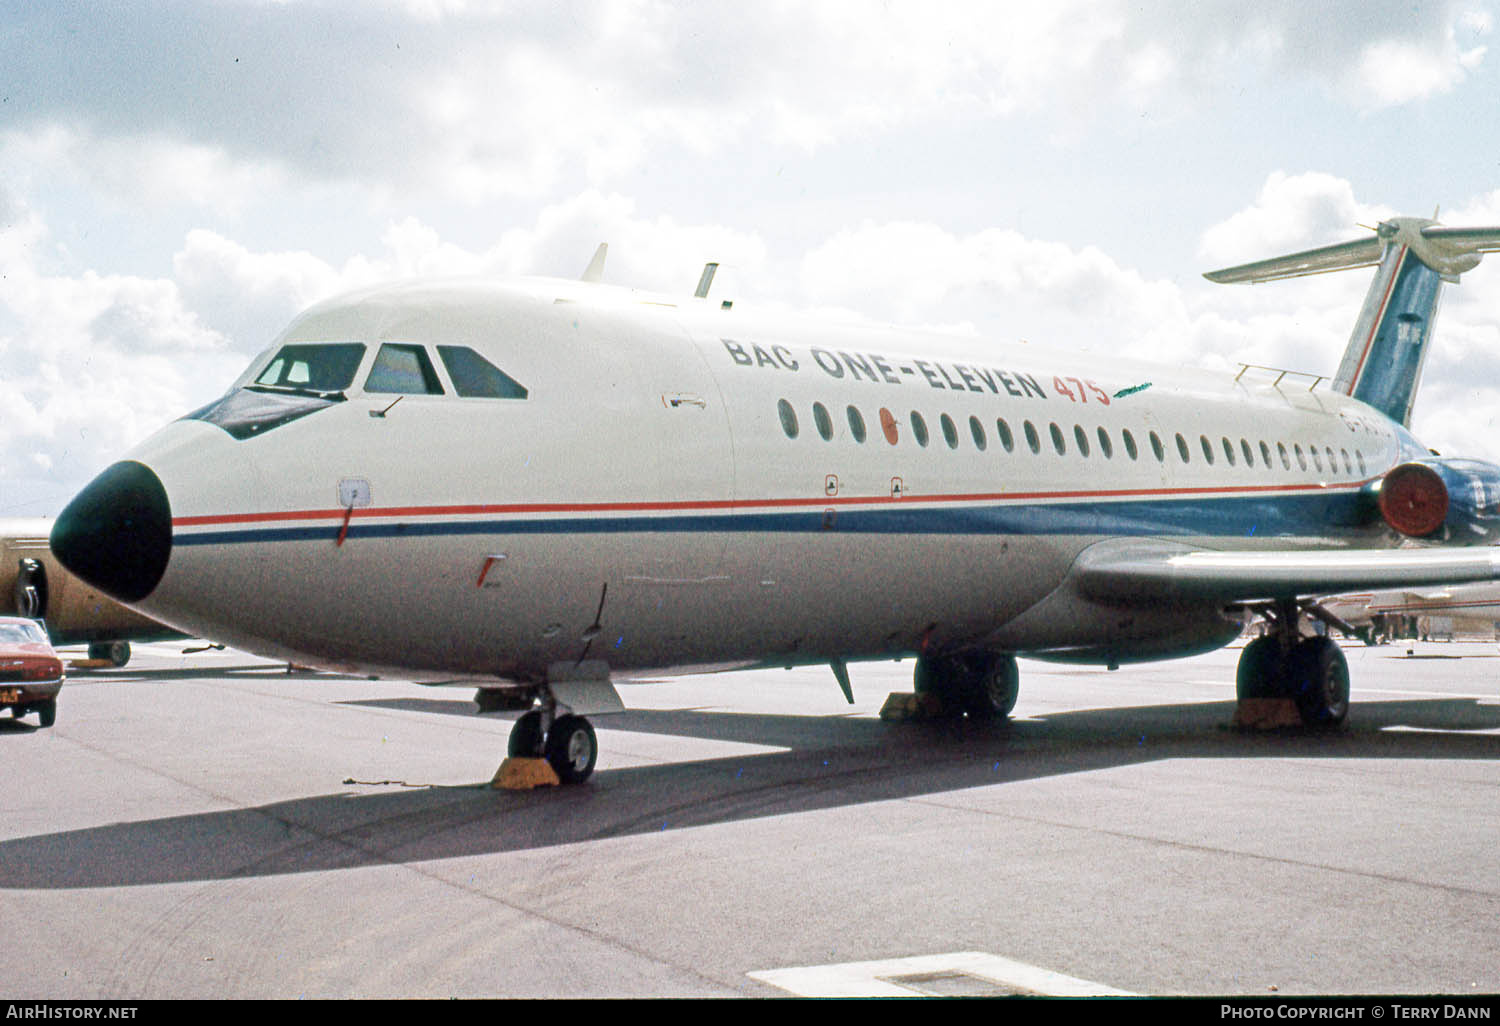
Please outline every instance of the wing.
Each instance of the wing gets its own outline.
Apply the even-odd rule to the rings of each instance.
[[[1500,551],[1494,548],[1303,551],[1297,550],[1219,551],[1196,549],[1166,541],[1124,540],[1098,543],[1078,556],[1070,575],[1079,593],[1096,601],[1151,600],[1170,602],[1202,601],[1226,604],[1321,595],[1360,590],[1414,588],[1500,579]]]

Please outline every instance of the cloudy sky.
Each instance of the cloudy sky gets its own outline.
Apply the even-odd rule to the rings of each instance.
[[[1386,215],[1440,213],[1448,225],[1500,223],[1500,0],[1177,2],[668,2],[484,3],[461,0],[0,1],[0,516],[52,516],[88,479],[159,425],[215,397],[298,310],[328,295],[388,278],[449,273],[578,275],[600,240],[611,243],[608,282],[689,293],[705,260],[722,262],[716,296],[1093,352],[1229,368],[1239,360],[1331,373],[1349,335],[1368,271],[1259,287],[1210,286],[1201,271],[1352,237]],[[1447,295],[1413,426],[1430,446],[1500,460],[1500,260],[1493,258]]]

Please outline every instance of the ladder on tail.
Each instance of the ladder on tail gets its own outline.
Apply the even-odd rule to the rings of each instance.
[[[1395,218],[1381,223],[1371,237],[1206,273],[1205,277],[1217,283],[1262,282],[1369,266],[1377,269],[1331,387],[1360,400],[1407,427],[1426,355],[1443,283],[1457,283],[1460,275],[1477,266],[1484,253],[1500,251],[1500,228],[1447,228],[1430,219]]]

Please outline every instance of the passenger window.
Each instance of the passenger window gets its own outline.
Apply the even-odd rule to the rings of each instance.
[[[1277,447],[1279,456],[1285,470],[1290,470],[1291,465],[1287,450],[1283,442],[1278,442]]]
[[[851,405],[847,409],[847,416],[852,435],[855,441],[862,444],[867,436],[865,421],[857,408]]]
[[[1030,450],[1035,454],[1039,454],[1041,449],[1039,435],[1031,421],[1028,420],[1023,423],[1024,433]]]
[[[1084,457],[1088,457],[1090,453],[1090,449],[1087,434],[1081,425],[1075,425],[1074,432],[1075,441],[1080,454]]]
[[[291,344],[283,346],[272,361],[255,380],[254,384],[271,388],[290,388],[324,392],[336,392],[348,389],[367,348],[363,343],[312,344]]]
[[[951,449],[956,449],[958,444],[958,436],[955,424],[950,416],[945,413],[940,416],[940,424],[946,442]]]
[[[1062,432],[1057,423],[1053,422],[1049,424],[1049,431],[1056,452],[1060,455],[1064,455],[1066,451],[1065,440]]]
[[[1013,451],[1014,444],[1014,440],[1012,432],[1007,422],[1003,419],[997,419],[996,425],[997,433],[1004,448],[1008,452]]]
[[[528,389],[489,362],[486,358],[471,348],[459,346],[439,345],[437,350],[458,395],[465,398],[527,399],[529,394]]]
[[[786,435],[790,439],[795,439],[798,435],[799,430],[797,418],[794,407],[785,399],[779,399],[778,404],[778,411],[781,424]]]
[[[1175,433],[1175,440],[1181,461],[1186,464],[1190,462],[1190,453],[1188,445],[1184,437],[1181,433]]]
[[[1211,443],[1205,435],[1200,435],[1200,443],[1206,462],[1211,466],[1214,462],[1214,451]]]
[[[444,394],[424,346],[399,344],[382,344],[364,386],[365,392],[413,394]]]
[[[1160,463],[1165,461],[1165,451],[1164,446],[1160,437],[1155,431],[1150,431],[1149,436],[1154,454]]]
[[[816,428],[820,436],[826,441],[831,440],[833,431],[831,417],[825,406],[820,401],[813,404],[814,419]]]
[[[1246,439],[1242,438],[1240,441],[1241,449],[1246,467],[1254,467],[1254,457],[1252,448]]]
[[[1259,444],[1263,465],[1268,469],[1273,468],[1271,453],[1268,444],[1262,439]]]
[[[1132,433],[1127,429],[1122,429],[1122,436],[1127,454],[1132,461],[1138,459],[1138,452],[1137,445]]]
[[[977,417],[971,416],[969,422],[972,437],[976,448],[983,452],[987,447],[987,437],[982,424]]]
[[[929,436],[928,429],[924,419],[918,412],[913,411],[910,418],[914,436],[919,446],[924,447],[928,446]]]
[[[1233,445],[1227,437],[1221,437],[1222,446],[1227,462],[1230,466],[1234,466],[1236,461],[1236,457]]]
[[[1294,451],[1300,470],[1307,471],[1307,463],[1306,456],[1300,444],[1294,442]]]

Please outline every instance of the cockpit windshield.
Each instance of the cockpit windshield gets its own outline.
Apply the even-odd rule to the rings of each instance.
[[[362,343],[296,343],[284,345],[250,386],[325,394],[342,392],[351,385],[366,348]]]
[[[361,343],[292,343],[283,345],[255,378],[208,405],[186,415],[183,419],[203,421],[218,426],[238,440],[253,438],[312,413],[346,401],[345,390],[351,386],[367,347]]]

